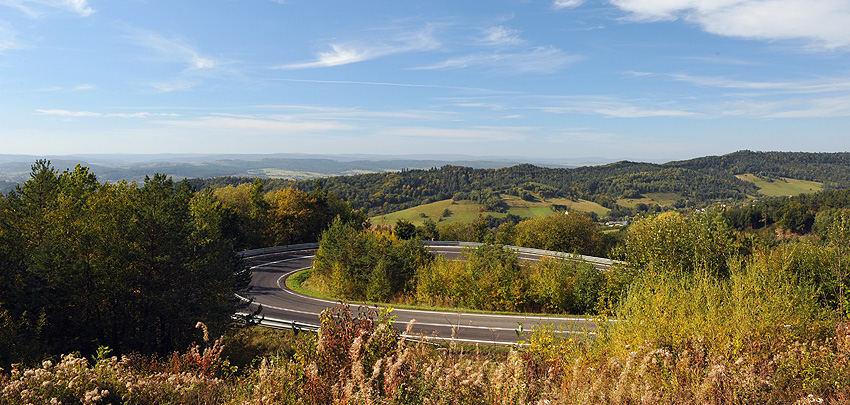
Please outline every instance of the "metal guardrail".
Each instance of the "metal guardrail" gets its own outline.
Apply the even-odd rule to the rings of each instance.
[[[607,267],[611,267],[617,265],[625,265],[625,262],[604,258],[546,250],[512,246],[505,246],[508,248],[520,253],[524,253],[570,260],[583,261],[596,265]],[[427,246],[447,246],[470,247],[477,247],[483,245],[483,243],[471,242],[443,241],[426,241],[422,242]]]
[[[626,263],[605,258],[538,249],[513,246],[505,246],[517,252],[574,260],[585,261],[594,264],[609,267],[616,265],[623,265]],[[305,243],[301,244],[289,245],[246,250],[237,253],[238,256],[244,258],[277,253],[314,249],[318,249],[320,243]],[[471,242],[449,241],[424,241],[423,244],[427,246],[447,246],[470,247],[477,247],[483,245],[483,243]]]
[[[242,258],[251,257],[269,254],[286,252],[313,249],[318,249],[320,243],[305,243],[301,244],[289,245],[254,249],[237,252],[237,255]]]
[[[537,249],[512,246],[505,246],[517,252],[564,259],[568,260],[583,261],[606,268],[616,265],[624,265],[624,262],[604,258]],[[245,258],[277,253],[317,249],[320,243],[306,243],[301,244],[271,247],[242,251],[237,253],[239,257]],[[290,329],[295,330],[318,331],[319,325],[266,317],[261,316],[257,324],[266,327],[276,329]],[[452,241],[423,241],[424,245],[429,246],[478,247],[484,243]],[[234,319],[251,314],[239,313],[234,315]],[[237,295],[241,300],[250,301],[246,298]],[[407,339],[416,340],[415,338],[405,337]]]
[[[303,331],[310,331],[314,332],[319,331],[320,325],[273,318],[261,317],[257,323],[258,325],[274,329],[287,329]],[[236,319],[240,316],[248,316],[251,314],[243,313],[239,313],[235,315]]]

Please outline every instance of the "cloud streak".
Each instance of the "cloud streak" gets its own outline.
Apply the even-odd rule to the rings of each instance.
[[[488,98],[485,102],[479,102],[477,98],[458,98],[455,105],[460,107],[475,108],[484,108],[495,111],[537,111],[560,114],[575,114],[598,115],[610,118],[616,118],[689,117],[693,118],[704,117],[704,114],[680,108],[671,108],[672,103],[656,103],[646,100],[637,100],[625,101],[610,97],[600,96],[550,96],[529,95],[525,96],[516,96],[501,102],[497,99]]]
[[[414,68],[416,70],[465,69],[482,69],[503,74],[549,74],[559,71],[569,65],[582,60],[582,56],[570,55],[555,47],[548,46],[546,47],[536,47],[525,51],[497,53],[478,53],[450,59],[431,65]]]
[[[319,52],[315,60],[298,63],[280,65],[273,68],[288,70],[331,67],[361,62],[396,54],[427,51],[438,48],[440,44],[432,35],[429,28],[420,31],[408,34],[385,35],[396,38],[391,40],[374,38],[343,43],[334,43],[329,45],[331,50],[323,52]]]
[[[161,123],[171,126],[188,128],[221,130],[225,129],[234,130],[248,130],[268,132],[286,132],[290,133],[307,132],[320,132],[346,130],[350,130],[351,126],[325,121],[311,121],[295,120],[287,116],[245,116],[223,115],[221,116],[207,116],[189,120],[173,120],[165,121]]]
[[[136,30],[134,39],[137,44],[153,51],[166,60],[178,62],[186,64],[189,69],[206,70],[214,68],[221,64],[217,61],[208,57],[202,56],[199,51],[184,40],[177,38],[167,38],[154,32],[143,30]]]
[[[3,23],[3,21],[0,21],[0,53],[6,50],[18,48],[16,41],[16,33],[10,28]]]
[[[0,0],[0,5],[17,9],[31,18],[37,18],[44,14],[46,9],[57,9],[67,11],[76,14],[81,17],[87,17],[93,14],[95,10],[89,6],[87,0]]]
[[[555,0],[552,5],[552,9],[558,10],[566,8],[575,8],[583,4],[585,0]]]
[[[442,128],[417,126],[419,127],[402,127],[392,128],[385,131],[386,136],[429,139],[440,139],[441,141],[452,142],[491,141],[519,141],[528,138],[523,132],[534,129],[525,127],[492,127],[480,126],[467,129],[463,128]]]
[[[832,49],[850,47],[850,3],[844,0],[713,0],[709,1],[691,0],[611,0],[611,3],[628,13],[633,20],[647,22],[676,20],[681,19],[698,25],[707,32],[724,36],[760,40],[804,40],[819,48]]]
[[[520,37],[520,31],[508,27],[500,26],[496,26],[484,30],[483,35],[478,42],[484,45],[491,46],[516,46],[525,44],[526,41]]]
[[[167,113],[135,112],[137,113],[103,113],[88,111],[75,111],[59,109],[37,109],[36,112],[41,115],[49,115],[70,118],[92,117],[99,118],[142,118],[140,119],[159,117],[179,117],[179,114]]]

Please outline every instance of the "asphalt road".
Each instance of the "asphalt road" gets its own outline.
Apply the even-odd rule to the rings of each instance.
[[[395,308],[392,313],[396,318],[395,327],[401,331],[405,330],[409,321],[414,320],[413,335],[436,340],[454,340],[466,343],[497,344],[512,344],[518,342],[517,331],[520,326],[526,331],[539,324],[550,324],[560,333],[584,338],[595,333],[596,327],[592,320],[578,317],[509,315],[413,310]],[[254,306],[263,305],[262,315],[266,318],[293,321],[301,324],[318,325],[320,313],[327,308],[337,306],[341,302],[319,299],[298,294],[286,288],[285,279],[299,270],[308,268],[312,265],[313,251],[301,251],[270,254],[252,257],[248,260],[253,272],[252,287],[249,296],[253,298]],[[430,250],[436,254],[442,254],[448,258],[456,258],[463,248],[455,246],[431,246]],[[539,260],[540,256],[531,254],[520,254],[520,260]],[[359,306],[355,303],[351,303],[353,311]]]

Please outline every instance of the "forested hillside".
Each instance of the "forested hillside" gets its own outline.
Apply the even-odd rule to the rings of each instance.
[[[290,187],[307,191],[314,190],[318,184],[349,202],[356,208],[364,208],[372,215],[380,215],[423,204],[450,198],[476,200],[487,206],[487,199],[502,194],[521,196],[528,193],[541,198],[559,197],[592,201],[610,209],[618,208],[618,199],[635,198],[647,193],[671,193],[680,196],[674,207],[698,206],[717,201],[744,201],[750,196],[758,196],[758,189],[754,184],[735,177],[740,174],[753,173],[765,178],[789,177],[825,183],[826,188],[850,188],[850,154],[842,153],[762,152],[742,151],[726,155],[706,157],[685,161],[660,164],[630,162],[626,161],[599,166],[591,166],[572,169],[539,167],[526,164],[501,169],[478,169],[456,166],[445,166],[428,170],[405,170],[400,172],[331,177],[320,181],[288,181],[276,179],[265,180],[266,188],[274,190]],[[198,188],[238,184],[254,180],[245,178],[226,177],[191,181]]]
[[[752,173],[761,177],[774,178],[784,177],[824,183],[827,189],[850,188],[850,153],[815,153],[793,152],[762,152],[741,151],[721,156],[710,156],[684,161],[666,163],[664,166],[685,168],[713,176],[740,175],[738,174]]]

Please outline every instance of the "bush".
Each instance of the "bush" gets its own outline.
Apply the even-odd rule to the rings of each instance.
[[[323,235],[315,258],[313,275],[331,288],[331,293],[345,299],[366,299],[384,302],[398,295],[403,295],[413,290],[413,278],[417,269],[430,261],[432,257],[419,240],[402,241],[388,233],[362,231],[337,219]]]
[[[563,212],[558,212],[547,217],[525,220],[516,225],[515,234],[515,242],[518,246],[572,253],[576,253],[594,256],[600,255],[603,250],[603,243],[602,234],[597,224],[584,213],[574,211],[569,213]]]

